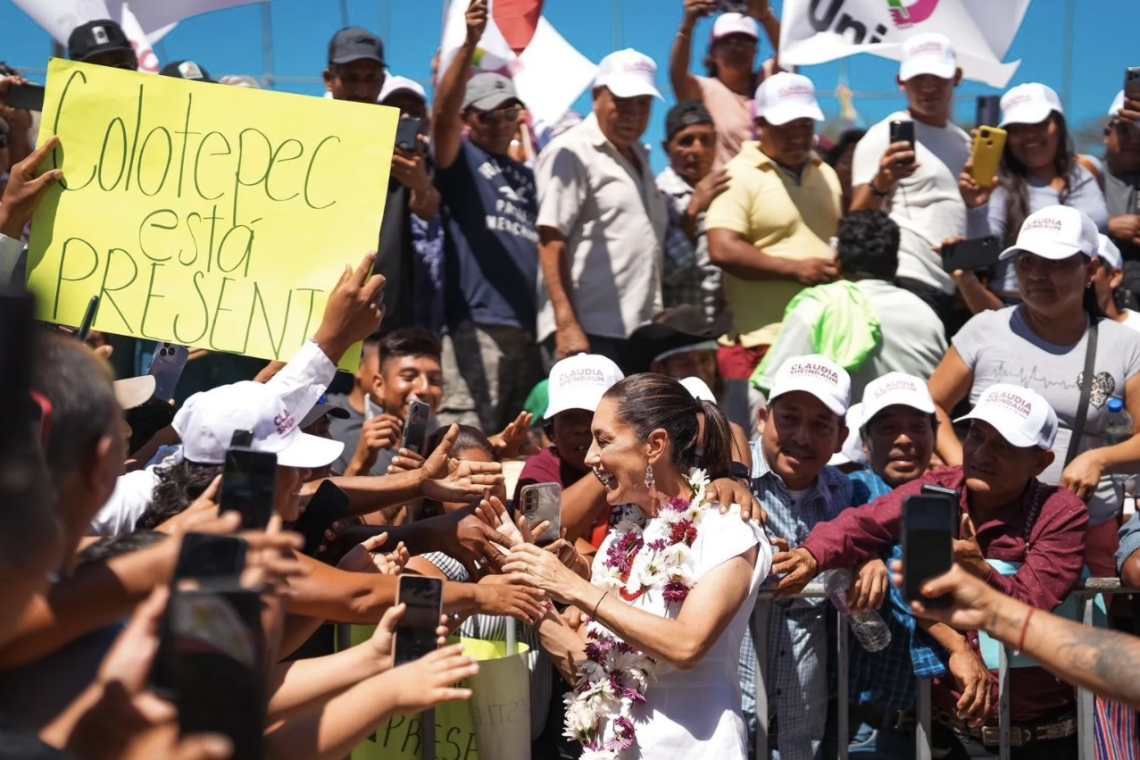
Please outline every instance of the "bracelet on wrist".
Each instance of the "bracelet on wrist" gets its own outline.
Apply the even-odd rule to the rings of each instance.
[[[884,191],[880,191],[875,185],[873,179],[868,185],[870,191],[874,197],[881,200],[886,198],[889,194],[890,190]]]
[[[1023,648],[1030,621],[1036,609],[1031,607],[1028,612],[1024,621],[1020,634],[1017,645],[1014,650],[1014,655],[1020,655]]]

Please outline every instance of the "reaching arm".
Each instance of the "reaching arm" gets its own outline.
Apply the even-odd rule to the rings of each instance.
[[[563,491],[561,511],[562,528],[566,531],[566,539],[572,542],[589,535],[599,516],[607,506],[605,486],[594,476],[588,474]]]
[[[962,445],[955,432],[949,412],[967,396],[974,380],[974,374],[961,357],[956,347],[951,346],[946,355],[928,382],[928,387],[935,404],[939,425],[937,433],[937,452],[944,463],[948,466],[957,466],[962,464]]]
[[[675,37],[669,61],[669,74],[672,87],[677,101],[693,100],[698,102],[702,100],[702,93],[698,80],[690,71],[693,33],[700,15],[700,6],[704,4],[699,0],[691,0],[685,4],[685,16]]]
[[[438,169],[445,171],[451,167],[458,158],[462,142],[463,123],[461,111],[466,89],[467,74],[486,24],[487,14],[487,4],[480,0],[470,4],[466,14],[467,32],[463,45],[458,49],[442,77],[436,90],[432,116],[432,143],[435,153],[435,164]]]
[[[270,723],[289,718],[313,703],[344,691],[373,676],[378,675],[386,669],[370,642],[366,642],[329,656],[310,658],[275,665],[271,670],[269,682],[270,701],[268,707],[268,719]]]

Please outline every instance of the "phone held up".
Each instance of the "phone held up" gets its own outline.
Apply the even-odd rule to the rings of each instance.
[[[155,390],[154,397],[161,401],[169,402],[174,399],[176,387],[189,359],[189,348],[167,342],[161,342],[156,344],[150,367],[149,372],[155,379]]]
[[[749,3],[745,0],[716,0],[716,13],[738,13],[743,15],[747,15],[749,11]]]
[[[430,407],[425,403],[413,400],[409,404],[402,435],[401,447],[421,456],[426,456],[424,449],[427,435],[427,429],[430,413]]]
[[[536,546],[547,546],[561,537],[561,486],[557,483],[540,483],[523,486],[520,493],[520,507],[526,523],[532,531],[543,522],[548,522],[550,527],[535,541]]]
[[[6,99],[7,105],[11,108],[32,111],[42,112],[45,99],[46,87],[30,83],[10,85]]]
[[[1000,116],[1001,110],[1000,103],[1001,97],[990,95],[977,96],[976,115],[975,125],[979,130],[983,127],[998,127],[1000,123]]]
[[[975,271],[990,268],[997,264],[1003,249],[1000,240],[996,237],[991,236],[983,238],[970,239],[957,243],[949,244],[942,246],[942,267],[948,274],[957,271]]]
[[[952,540],[956,534],[958,505],[956,494],[951,499],[946,494],[925,492],[919,495],[907,497],[904,504],[902,546],[904,571],[904,596],[907,601],[918,601],[928,608],[946,608],[952,603],[949,597],[926,598],[920,592],[925,583],[946,573],[951,569],[953,558]]]
[[[436,630],[439,626],[442,613],[442,581],[438,579],[411,575],[400,575],[397,603],[406,604],[406,611],[397,623],[395,649],[395,665],[399,666],[414,661],[436,649]]]
[[[1128,67],[1125,73],[1124,93],[1127,100],[1140,101],[1140,67]]]
[[[235,431],[227,454],[224,468],[220,502],[220,511],[238,511],[242,516],[242,528],[247,529],[266,529],[272,514],[276,485],[277,455],[272,453],[251,450],[252,436],[251,431]]]
[[[904,142],[909,143],[911,151],[915,152],[915,137],[914,122],[909,120],[895,120],[890,122],[889,127],[889,138],[891,144]],[[914,157],[902,163],[909,165],[914,163]]]
[[[421,132],[422,124],[421,120],[417,118],[402,118],[398,123],[396,132],[395,145],[397,149],[406,153],[413,153],[418,152],[420,147],[419,138]]]
[[[325,532],[337,521],[345,516],[351,498],[330,480],[324,480],[318,488],[300,517],[293,526],[294,531],[301,534],[305,538],[304,554],[314,557],[323,542]]]
[[[971,176],[982,188],[992,188],[999,171],[1007,139],[1007,132],[997,127],[984,126],[978,128],[974,141],[971,158],[972,166]]]

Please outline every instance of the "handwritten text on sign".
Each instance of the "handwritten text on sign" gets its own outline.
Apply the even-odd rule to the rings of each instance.
[[[287,359],[317,329],[328,295],[347,264],[357,265],[365,253],[377,247],[398,112],[394,109],[153,76],[53,59],[50,64],[41,140],[58,133],[62,143],[47,169],[62,165],[66,186],[53,189],[34,219],[29,264],[29,287],[37,293],[41,319],[77,326],[92,295],[101,297],[96,330],[270,359]],[[351,351],[345,362],[354,366],[360,355]]]

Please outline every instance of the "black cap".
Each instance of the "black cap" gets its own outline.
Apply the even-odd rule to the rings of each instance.
[[[329,64],[336,65],[349,63],[359,60],[373,60],[378,62],[381,66],[385,66],[383,42],[376,36],[361,27],[349,27],[341,30],[334,35],[329,47]]]
[[[76,61],[85,62],[98,55],[109,52],[124,52],[137,61],[133,47],[118,23],[112,20],[105,19],[87,22],[75,28],[69,37],[68,46],[69,57]]]
[[[713,125],[713,120],[711,115],[704,105],[698,101],[680,101],[668,113],[666,119],[666,140],[671,139],[678,132],[690,126],[706,124]]]
[[[321,396],[318,401],[303,419],[299,427],[303,430],[311,426],[321,419],[326,416],[341,419],[347,419],[351,416],[348,411],[340,407],[329,404],[326,396]]]
[[[205,69],[195,62],[190,60],[172,62],[163,67],[161,71],[161,75],[175,78],[212,83],[216,82]]]
[[[660,311],[651,322],[636,329],[630,337],[625,370],[629,374],[647,372],[654,358],[668,351],[717,339],[731,330],[733,319],[730,312],[722,311],[712,322],[708,321],[701,310],[690,304],[684,304]]]

